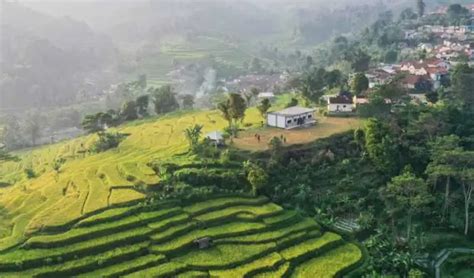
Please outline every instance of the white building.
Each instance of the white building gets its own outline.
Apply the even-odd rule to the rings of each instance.
[[[329,113],[331,114],[344,113],[349,113],[354,112],[356,107],[355,108],[354,102],[352,96],[338,95],[339,96],[329,98],[328,100],[328,104],[327,108]]]
[[[223,133],[219,131],[214,131],[207,134],[206,137],[209,141],[213,143],[217,146],[220,146],[225,144],[224,137],[223,138]]]
[[[299,107],[295,106],[280,111],[267,113],[267,125],[272,127],[276,127],[280,128],[289,129],[305,126],[312,125],[316,123],[316,121],[314,117],[314,113],[315,109]]]
[[[275,96],[273,92],[262,92],[258,94],[257,98],[260,99],[267,99],[272,100],[276,97]]]

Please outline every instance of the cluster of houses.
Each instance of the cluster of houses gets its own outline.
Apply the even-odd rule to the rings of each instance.
[[[290,76],[288,72],[282,72],[284,73],[262,74],[253,74],[243,75],[238,77],[231,80],[224,81],[223,90],[226,91],[240,92],[245,93],[255,87],[267,92],[276,92],[280,90],[288,80]]]
[[[369,87],[371,89],[389,82],[396,76],[402,76],[400,83],[403,88],[420,92],[427,92],[438,89],[449,76],[449,70],[453,67],[451,63],[443,59],[435,58],[415,61],[405,61],[399,64],[391,65],[381,65],[380,67],[367,71],[366,76],[369,81]]]

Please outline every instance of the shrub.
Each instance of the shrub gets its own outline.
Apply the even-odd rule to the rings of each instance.
[[[120,133],[110,133],[100,132],[102,133],[98,133],[99,139],[96,141],[92,147],[92,151],[97,152],[97,153],[106,151],[110,149],[118,147],[118,146],[122,140],[123,142],[124,138],[128,135]]]
[[[36,174],[32,168],[27,168],[23,170],[25,171],[24,172],[26,176],[28,179],[32,179],[36,177]]]

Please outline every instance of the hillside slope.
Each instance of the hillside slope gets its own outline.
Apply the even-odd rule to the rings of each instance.
[[[45,226],[61,226],[83,215],[113,204],[121,203],[143,198],[143,194],[135,190],[135,186],[157,184],[159,181],[155,173],[147,164],[155,160],[166,160],[177,154],[187,151],[187,143],[183,133],[184,129],[195,124],[202,124],[204,133],[216,130],[222,130],[227,124],[217,111],[202,111],[181,113],[165,116],[158,120],[154,119],[135,122],[119,127],[118,131],[129,135],[118,148],[99,154],[84,153],[95,139],[95,134],[85,137],[20,153],[21,162],[10,162],[0,165],[0,181],[14,184],[0,189],[0,250],[18,243],[28,234]],[[255,109],[249,109],[245,121],[248,126],[260,124],[261,118]],[[53,162],[58,158],[68,159],[57,174],[53,169]],[[31,169],[36,174],[35,178],[27,179],[24,173],[25,169]]]
[[[331,277],[347,270],[362,259],[362,254],[356,245],[344,241],[339,235],[329,232],[324,232],[313,220],[302,217],[293,211],[287,211],[263,198],[251,198],[244,196],[211,197],[204,202],[167,201],[160,203],[145,203],[110,209],[77,222],[73,228],[63,232],[40,235],[31,238],[21,247],[0,255],[0,274],[8,276],[58,277],[83,275],[85,277],[172,277]],[[212,242],[210,247],[200,250],[193,240],[209,237]]]

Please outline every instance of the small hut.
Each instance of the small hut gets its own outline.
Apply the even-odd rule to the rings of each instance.
[[[208,133],[206,136],[207,139],[211,142],[217,146],[223,146],[225,143],[223,135],[223,133],[219,131],[215,131]]]
[[[197,239],[192,242],[200,249],[206,249],[210,247],[211,247],[212,243],[213,243],[211,238],[209,237],[205,237],[203,238]]]

